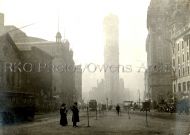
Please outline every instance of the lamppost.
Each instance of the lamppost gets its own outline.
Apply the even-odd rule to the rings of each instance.
[[[140,107],[140,90],[138,88],[139,98],[139,109]]]
[[[106,98],[107,106],[107,111],[108,109],[108,98]]]
[[[174,86],[175,86],[173,90],[173,97],[174,99],[174,95],[176,91],[177,86],[177,82],[176,73],[174,69],[172,67],[172,75],[173,73],[172,78],[173,80],[172,81],[174,82]]]

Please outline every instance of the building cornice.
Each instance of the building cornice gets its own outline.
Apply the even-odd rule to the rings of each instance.
[[[183,35],[184,35],[188,32],[190,31],[190,23],[189,23],[176,32],[175,31],[175,35],[174,33],[171,37],[174,41],[175,40],[177,39]]]

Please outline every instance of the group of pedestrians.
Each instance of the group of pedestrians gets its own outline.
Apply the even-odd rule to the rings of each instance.
[[[72,112],[72,117],[73,127],[78,127],[77,124],[78,121],[79,123],[79,110],[77,104],[77,102],[75,102],[71,108],[70,108]],[[60,125],[65,126],[69,125],[68,124],[67,117],[67,113],[68,111],[65,103],[63,103],[60,108],[60,113],[61,117],[60,121]],[[119,117],[120,114],[120,107],[117,103],[116,110]]]
[[[72,112],[72,117],[73,127],[78,127],[77,124],[78,121],[79,123],[79,110],[77,104],[77,102],[75,102],[71,108],[70,108]],[[66,105],[67,104],[63,103],[60,108],[60,113],[61,117],[60,121],[60,125],[65,126],[69,125],[68,124],[67,118],[67,114],[68,110],[67,111]]]

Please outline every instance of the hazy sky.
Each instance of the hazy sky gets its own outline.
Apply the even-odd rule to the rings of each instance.
[[[35,23],[27,28],[22,29],[27,35],[46,39],[55,41],[55,35],[58,30],[58,17],[59,19],[59,31],[69,40],[74,52],[74,57],[76,64],[82,64],[84,65],[88,63],[103,64],[103,50],[104,46],[103,37],[103,30],[102,26],[104,17],[111,12],[119,16],[120,38],[119,44],[120,50],[120,64],[126,65],[127,64],[131,64],[133,67],[140,66],[143,62],[146,66],[146,58],[145,43],[147,34],[146,21],[147,14],[147,10],[150,0],[0,0],[0,12],[3,12],[5,15],[5,25],[14,25],[20,27],[33,23]],[[125,86],[135,90],[139,87],[144,90],[143,83],[137,84],[135,83],[143,80],[143,73],[120,74],[125,80]],[[83,80],[83,90],[86,91],[90,90],[92,86],[96,86],[96,79],[100,77],[99,73],[95,74],[84,73]],[[88,85],[87,86],[86,81],[88,81]],[[91,81],[89,81],[90,77]]]

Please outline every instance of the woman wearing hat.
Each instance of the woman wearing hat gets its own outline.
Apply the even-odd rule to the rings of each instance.
[[[65,126],[68,124],[67,119],[67,112],[66,105],[67,104],[63,103],[60,108],[60,113],[61,117],[60,121],[60,125]]]

